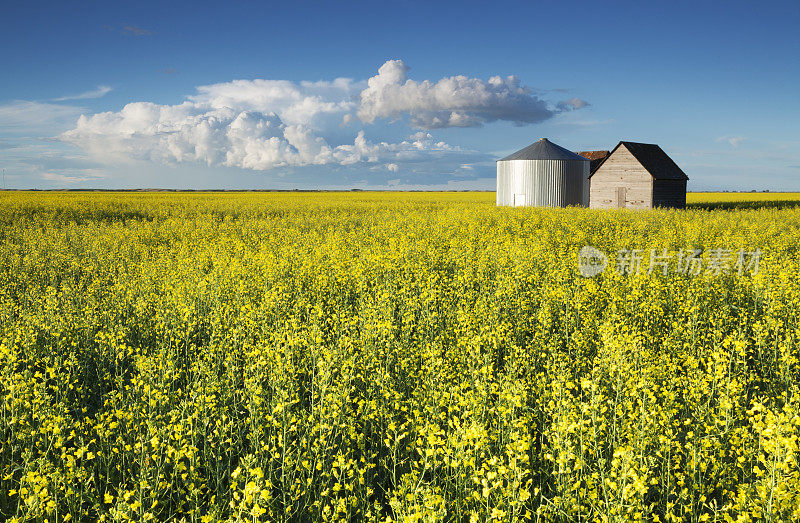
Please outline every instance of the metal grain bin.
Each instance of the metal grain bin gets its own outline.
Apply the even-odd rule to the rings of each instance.
[[[541,206],[564,207],[569,205],[578,206],[589,206],[589,174],[590,164],[589,160],[542,138],[529,146],[509,156],[497,161],[497,185],[496,204],[506,206]]]

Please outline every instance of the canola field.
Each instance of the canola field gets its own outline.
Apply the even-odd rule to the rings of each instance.
[[[800,521],[800,361],[800,195],[690,195],[688,210],[618,211],[495,208],[494,193],[0,193],[0,519],[14,521],[692,521]],[[608,257],[608,267],[593,278],[580,276],[577,251],[591,245]],[[702,250],[691,270],[678,269],[682,254]],[[639,272],[625,255],[641,254]],[[649,271],[653,251],[663,264]]]

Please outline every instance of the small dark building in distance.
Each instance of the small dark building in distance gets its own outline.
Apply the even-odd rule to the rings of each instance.
[[[595,172],[597,169],[610,154],[610,151],[606,150],[601,150],[597,151],[583,151],[576,153],[590,160],[590,174]]]

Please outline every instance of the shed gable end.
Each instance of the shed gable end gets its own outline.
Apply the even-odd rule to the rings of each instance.
[[[592,175],[590,179],[590,208],[615,208],[620,207],[638,209],[652,208],[653,184],[653,177],[624,145],[620,144]]]

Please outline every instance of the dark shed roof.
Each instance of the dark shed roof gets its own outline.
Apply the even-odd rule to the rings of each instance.
[[[610,154],[610,151],[606,150],[601,150],[599,151],[583,151],[576,153],[579,155],[590,160],[590,174],[594,172],[605,160]]]
[[[611,152],[609,156],[613,155],[620,146],[624,145],[644,168],[657,180],[688,180],[688,177],[662,149],[658,145],[624,141],[621,141]]]
[[[500,161],[517,160],[570,160],[585,161],[587,159],[551,142],[547,138],[542,138],[536,142],[500,160]]]

